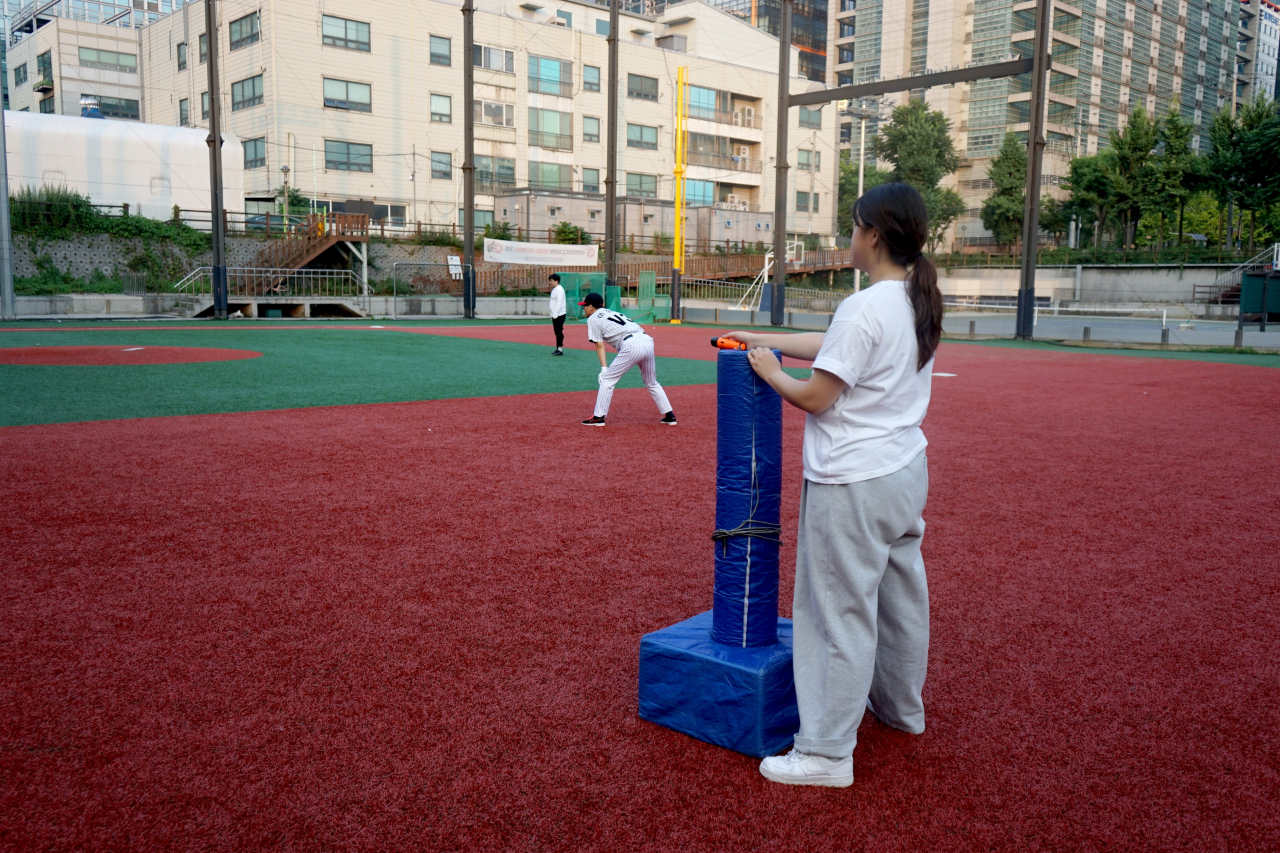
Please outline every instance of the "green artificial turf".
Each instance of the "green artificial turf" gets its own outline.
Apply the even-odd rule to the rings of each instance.
[[[98,331],[33,332],[11,331],[0,335],[0,346],[148,345],[245,349],[261,352],[263,357],[246,360],[166,365],[108,366],[34,366],[0,365],[0,426],[406,401],[596,390],[598,370],[595,352],[566,350],[563,358],[549,358],[544,346],[381,330],[330,328],[273,330],[207,326],[200,332],[115,327]],[[658,376],[665,386],[715,383],[715,362],[673,358],[658,358]],[[632,370],[621,381],[620,388],[641,388],[639,372]]]

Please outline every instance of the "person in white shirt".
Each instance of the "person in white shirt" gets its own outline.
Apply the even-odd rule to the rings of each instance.
[[[560,283],[561,279],[560,274],[554,273],[547,278],[552,285],[549,295],[549,314],[551,318],[556,341],[556,346],[552,353],[553,356],[563,356],[564,326],[566,315],[566,297],[564,289]]]
[[[803,446],[803,473],[793,609],[795,684],[801,725],[789,754],[764,758],[759,770],[769,780],[790,784],[842,787],[853,784],[852,755],[864,711],[870,709],[883,723],[913,734],[924,732],[923,684],[925,680],[929,637],[928,591],[921,551],[928,480],[922,422],[929,404],[933,359],[940,340],[943,305],[934,266],[921,252],[928,234],[926,209],[920,194],[906,184],[894,183],[876,187],[859,198],[854,208],[853,265],[869,274],[871,286],[841,302],[826,333],[776,335],[735,332],[728,336],[748,345],[752,369],[788,402],[807,412]],[[772,348],[795,358],[814,360],[812,378],[802,382],[783,372]]]
[[[579,305],[583,307],[587,320],[588,340],[595,344],[601,367],[598,394],[593,416],[583,421],[583,426],[604,426],[614,389],[621,377],[633,366],[639,365],[642,379],[662,417],[661,424],[674,426],[678,423],[663,389],[657,380],[654,341],[641,327],[623,313],[603,308],[603,299],[600,294],[593,292],[587,294]],[[612,364],[608,364],[605,351],[606,343],[618,352]]]

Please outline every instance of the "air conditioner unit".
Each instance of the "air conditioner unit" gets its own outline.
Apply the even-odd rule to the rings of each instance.
[[[738,204],[740,200],[739,195],[730,193],[725,196],[725,201],[730,204]]]
[[[740,158],[744,159],[749,158],[751,152],[749,146],[739,146],[738,153]]]
[[[741,126],[742,122],[742,113],[739,111],[735,111],[733,114],[732,124],[736,126]]]
[[[754,121],[755,115],[755,109],[752,107],[746,107],[743,111],[743,115],[744,119],[748,122]]]

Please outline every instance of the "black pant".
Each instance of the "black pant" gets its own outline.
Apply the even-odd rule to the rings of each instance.
[[[563,331],[566,315],[562,315],[552,318],[552,322],[556,340],[556,349],[562,349],[564,340],[564,333]]]

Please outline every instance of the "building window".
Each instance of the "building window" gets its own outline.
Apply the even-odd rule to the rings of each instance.
[[[804,128],[821,129],[822,122],[821,121],[821,109],[810,109],[802,105],[799,110],[799,126]]]
[[[844,19],[839,22],[839,38],[849,38],[856,36],[856,26],[855,19]]]
[[[202,120],[208,120],[210,115],[210,101],[208,92],[203,92],[201,95],[201,104]]]
[[[370,84],[323,78],[323,104],[327,108],[364,112],[371,112],[371,88]]]
[[[514,185],[516,180],[515,173],[515,160],[511,158],[494,157],[478,155],[475,158],[475,181],[486,184],[495,184]]]
[[[529,92],[566,97],[572,97],[572,63],[556,59],[530,55],[528,63]]]
[[[328,170],[358,172],[372,172],[372,145],[330,140],[325,140],[325,168]]]
[[[795,209],[799,212],[807,212],[809,208],[809,192],[797,191],[796,196]]]
[[[179,71],[186,70],[188,65],[188,44],[184,42],[176,45],[177,61],[177,67]]]
[[[55,112],[55,99],[53,95],[42,99],[39,104],[39,112],[43,114],[51,114]]]
[[[651,150],[657,150],[657,128],[628,123],[627,128],[627,147]]]
[[[684,184],[686,205],[690,207],[711,207],[715,198],[715,185],[713,181],[686,180]]]
[[[837,75],[837,85],[842,87],[845,86],[849,86],[853,85],[853,74],[843,72],[838,74]]]
[[[702,87],[689,86],[687,95],[688,101],[688,117],[716,120],[721,117],[719,113],[729,113],[729,100],[728,93]]]
[[[474,107],[474,121],[478,124],[483,124],[502,127],[514,127],[514,105],[504,103],[476,100],[472,102]]]
[[[14,68],[13,78],[15,86],[25,84],[28,80],[28,75],[26,62]]]
[[[816,171],[820,170],[820,152],[814,150],[798,149],[798,169],[808,171]]]
[[[451,40],[446,37],[433,36],[429,38],[430,64],[436,65],[447,66],[451,66]]]
[[[258,42],[260,38],[260,13],[256,11],[248,15],[232,21],[229,26],[230,50],[234,51],[252,44]]]
[[[265,138],[246,139],[243,143],[244,157],[244,169],[247,170],[266,167],[266,159]]]
[[[451,96],[430,94],[430,118],[432,122],[451,123]]]
[[[583,138],[583,142],[600,143],[600,119],[596,117],[582,117]]]
[[[564,22],[564,26],[568,28],[572,28],[572,14],[569,12],[560,10],[555,13],[558,19]]]
[[[37,56],[37,70],[39,74],[38,81],[47,81],[51,84],[53,80],[51,50]]]
[[[838,49],[838,63],[850,63],[854,62],[854,52],[852,46],[840,46]]]
[[[572,113],[529,107],[529,145],[558,150],[572,150]]]
[[[208,45],[207,34],[201,34],[198,39],[199,62],[203,64],[207,61],[208,55]]]
[[[640,197],[657,198],[657,176],[632,173],[627,173],[627,195]]]
[[[232,83],[232,100],[231,107],[233,112],[257,106],[263,104],[263,75],[259,75]]]
[[[120,54],[113,50],[97,50],[92,47],[80,47],[79,54],[82,68],[99,68],[103,70],[115,70],[129,74],[138,74],[138,54]]]
[[[179,102],[179,126],[186,127],[190,126],[189,101],[188,99],[181,99]]]
[[[633,98],[654,101],[658,101],[658,80],[654,78],[632,74],[628,74],[627,93],[629,98]]]
[[[584,168],[582,181],[583,185],[581,189],[585,192],[596,193],[600,192],[599,185],[599,169]]]
[[[371,52],[370,33],[370,27],[369,23],[325,15],[322,19],[322,43],[329,46],[333,46],[345,49],[367,52]]]
[[[529,186],[535,188],[572,190],[572,175],[571,166],[566,164],[542,163],[530,161],[529,166]]]
[[[473,44],[472,59],[473,66],[508,73],[514,73],[514,51]]]
[[[595,30],[597,35],[605,36],[609,36],[609,23],[608,19],[597,19],[595,23]]]
[[[583,90],[588,91],[597,92],[601,91],[601,69],[595,66],[583,65]]]
[[[431,161],[431,179],[452,180],[452,156],[451,152],[444,152],[432,151],[430,155]]]
[[[840,12],[847,12],[856,11],[856,0],[841,0],[840,7]]]
[[[140,120],[140,105],[138,100],[111,97],[93,96],[86,97],[94,97],[99,101],[100,111],[104,117],[134,120]],[[82,98],[87,96],[82,94]]]

